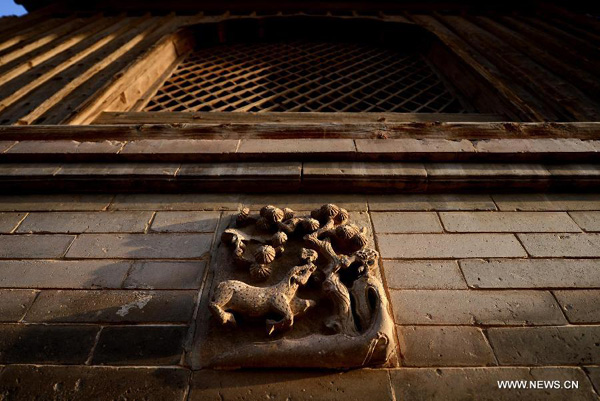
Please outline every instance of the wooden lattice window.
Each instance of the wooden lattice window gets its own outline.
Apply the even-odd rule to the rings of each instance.
[[[420,53],[413,49],[398,49],[379,44],[333,41],[295,39],[246,43],[222,44],[194,51],[183,61],[145,107],[144,111],[199,112],[389,112],[414,113],[459,113],[468,111],[464,106]]]

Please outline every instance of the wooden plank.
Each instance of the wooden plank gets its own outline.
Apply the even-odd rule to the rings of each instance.
[[[556,115],[549,111],[535,99],[527,91],[513,83],[494,65],[437,20],[431,16],[425,15],[411,15],[410,18],[415,22],[433,33],[453,52],[465,62],[466,67],[472,70],[486,82],[491,94],[482,93],[479,97],[496,96],[503,101],[508,112],[526,121],[552,119],[556,119]],[[493,110],[497,113],[502,113],[500,106]]]
[[[0,66],[5,64],[17,58],[51,42],[79,27],[85,22],[82,18],[74,19],[74,17],[68,17],[59,23],[58,26],[52,28],[52,29],[41,31],[39,35],[35,35],[30,39],[26,40],[6,49],[0,53]]]
[[[101,71],[132,48],[146,37],[153,26],[155,21],[146,15],[124,25],[115,34],[110,36],[108,40],[103,41],[103,46],[88,54],[77,63],[70,65],[67,69],[60,71],[60,81],[53,80],[52,85],[45,85],[28,96],[13,105],[1,116],[2,120],[7,120],[11,123],[30,124],[57,103],[63,101],[65,97],[93,76]]]
[[[0,126],[0,141],[71,139],[81,141],[106,140],[124,140],[161,138],[234,139],[259,138],[349,138],[357,139],[417,138],[470,139],[474,140],[490,138],[568,138],[594,140],[600,140],[600,122],[550,123],[513,123],[509,122],[487,123],[440,123],[432,122],[388,123],[384,122],[372,123],[329,123],[313,124],[247,123],[237,122],[225,124],[208,123],[202,124],[171,124],[101,125],[68,126],[54,125],[24,126]]]
[[[576,36],[562,30],[552,24],[546,22],[539,18],[518,17],[523,21],[532,25],[544,31],[551,36],[555,37],[567,45],[572,47],[580,53],[580,57],[583,55],[596,60],[600,57],[600,49],[596,46],[590,44]]]
[[[451,16],[439,16],[439,18],[448,24],[456,33],[491,60],[501,69],[523,85],[528,86],[542,96],[548,106],[553,108],[567,119],[573,119],[583,121],[600,120],[600,107],[576,88],[562,80],[518,52],[511,47],[494,36],[461,17]]]
[[[537,44],[549,53],[560,59],[571,60],[577,60],[578,67],[585,70],[589,73],[597,75],[600,70],[600,63],[583,57],[579,52],[556,38],[514,17],[509,17],[501,16],[497,19],[503,24],[518,32]]]
[[[106,21],[101,21],[102,14],[98,14],[85,20],[85,25],[73,32],[60,38],[55,42],[51,42],[0,67],[0,86],[21,74],[33,68],[47,60],[77,44],[96,31],[98,26],[106,25]]]
[[[16,45],[29,39],[40,32],[44,32],[55,27],[60,23],[62,19],[56,18],[47,19],[36,25],[30,26],[22,30],[16,30],[9,35],[6,36],[0,43],[0,56],[8,53],[12,47],[16,46]]]
[[[91,54],[119,36],[122,33],[126,32],[130,27],[131,20],[126,19],[123,16],[100,21],[96,28],[101,29],[91,36],[69,49],[62,52],[55,57],[51,59],[10,81],[0,87],[0,119],[2,111],[61,72],[65,71],[79,61]],[[57,82],[55,87],[46,92],[50,94],[59,89],[60,82]],[[44,95],[38,95],[38,99],[43,98]],[[7,119],[2,123],[7,123],[11,120]]]
[[[575,25],[585,27],[588,29],[600,34],[600,23],[595,19],[589,17],[588,15],[575,13],[557,5],[549,3],[540,3],[539,6],[541,9],[556,16],[561,19],[565,19],[574,23]]]
[[[239,122],[246,123],[310,124],[334,123],[338,122],[343,124],[356,123],[383,123],[406,122],[458,122],[462,121],[477,122],[504,121],[501,116],[492,114],[428,113],[336,113],[298,112],[243,113],[229,112],[197,112],[193,113],[183,112],[102,112],[92,124],[170,124],[183,123],[226,124]]]
[[[122,78],[129,73],[129,69],[134,67],[138,58],[145,52],[156,44],[161,38],[175,29],[180,20],[174,17],[174,13],[161,18],[153,18],[153,25],[129,43],[132,45],[127,49],[127,57],[122,57],[106,67],[101,74],[95,76],[68,96],[44,115],[44,121],[49,124],[68,123],[73,119],[85,118],[94,108],[111,94],[111,87],[115,82],[123,88],[126,83]],[[138,68],[137,72],[142,73]]]
[[[470,20],[516,48],[541,65],[543,65],[566,80],[577,86],[581,90],[587,93],[590,97],[595,98],[600,97],[600,80],[597,78],[585,72],[550,55],[542,49],[536,46],[534,42],[523,36],[507,28],[487,17],[473,17]]]
[[[175,60],[192,50],[194,43],[194,38],[186,32],[168,35],[180,25],[181,21],[174,18],[161,22],[161,28],[154,32],[145,42],[139,45],[146,51],[142,55],[137,57],[91,96],[71,113],[71,117],[66,118],[62,121],[71,124],[84,124],[92,122],[102,110],[129,110],[135,103]],[[149,49],[146,43],[150,45]]]

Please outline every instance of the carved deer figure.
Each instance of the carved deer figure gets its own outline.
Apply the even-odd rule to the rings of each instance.
[[[316,269],[316,265],[312,263],[318,257],[315,251],[304,249],[302,255],[307,264],[293,267],[279,283],[269,287],[256,287],[237,280],[230,280],[220,283],[215,290],[213,297],[209,305],[212,313],[222,324],[236,326],[236,321],[232,311],[254,318],[265,316],[270,313],[275,313],[283,317],[278,321],[267,319],[267,331],[269,335],[278,330],[291,328],[294,321],[294,316],[303,313],[315,305],[315,301],[303,299],[296,296],[298,288],[306,284],[312,274]]]

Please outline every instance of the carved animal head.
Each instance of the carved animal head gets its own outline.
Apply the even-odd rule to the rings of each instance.
[[[316,270],[316,265],[311,263],[309,264],[300,266],[296,266],[290,271],[289,276],[289,282],[290,286],[295,285],[293,284],[300,285],[305,285],[308,281],[310,277]]]

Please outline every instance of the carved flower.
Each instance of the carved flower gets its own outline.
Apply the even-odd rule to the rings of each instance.
[[[340,207],[339,212],[335,218],[335,222],[339,224],[341,224],[347,221],[349,217],[349,215],[346,209],[341,208]]]
[[[306,218],[308,219],[303,219],[301,223],[304,230],[304,231],[309,232],[313,232],[319,229],[320,225],[319,221],[315,219],[311,218]]]
[[[337,205],[331,204],[326,204],[321,207],[320,212],[320,213],[323,218],[330,218],[334,217],[339,213],[340,209]]]
[[[345,225],[341,225],[337,227],[335,231],[336,235],[338,238],[347,240],[353,237],[359,233],[359,229],[356,225],[352,224],[347,224]]]
[[[272,271],[270,266],[256,263],[251,265],[250,269],[249,269],[251,277],[255,279],[256,280],[261,280],[261,281],[266,279],[270,276],[271,272]]]
[[[361,248],[365,246],[367,244],[368,240],[364,234],[360,233],[358,234],[352,238],[352,241],[357,248]]]
[[[291,219],[295,216],[295,212],[292,209],[288,208],[284,208],[283,211],[284,215],[283,219],[284,221],[287,220]]]
[[[271,225],[269,221],[263,217],[260,217],[256,222],[256,226],[259,230],[266,231],[271,229]]]
[[[284,232],[280,231],[276,233],[271,237],[271,242],[274,247],[278,247],[286,243],[288,239],[288,237]]]
[[[283,220],[284,216],[284,211],[276,207],[271,205],[266,205],[268,206],[263,207],[260,212],[260,215],[264,218],[270,223],[275,223]]]
[[[276,255],[276,250],[272,246],[268,245],[264,245],[259,247],[258,247],[254,254],[255,261],[260,264],[269,264],[275,259]]]
[[[243,208],[238,215],[236,219],[236,224],[237,226],[241,226],[245,224],[247,222],[250,212],[249,208]]]

